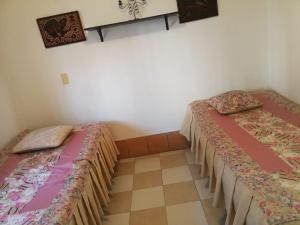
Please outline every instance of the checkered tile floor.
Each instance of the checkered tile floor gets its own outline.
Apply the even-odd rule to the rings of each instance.
[[[142,157],[123,160],[120,161],[117,167],[116,176],[113,181],[114,184],[111,191],[111,203],[107,209],[110,214],[105,221],[103,225],[217,225],[224,212],[223,208],[215,209],[211,207],[213,195],[207,189],[207,178],[201,179],[199,175],[199,166],[195,165],[192,154],[187,151],[175,151]]]

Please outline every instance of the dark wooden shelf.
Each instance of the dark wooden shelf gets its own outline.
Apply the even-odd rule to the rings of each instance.
[[[148,17],[144,18],[140,18],[132,20],[125,21],[116,23],[102,25],[86,28],[83,30],[92,31],[97,31],[99,35],[101,42],[104,42],[104,39],[103,35],[102,30],[103,29],[111,27],[120,26],[122,25],[134,23],[146,21],[160,18],[164,19],[166,28],[166,30],[169,30],[169,26],[168,17],[173,15],[177,15],[179,13],[177,12],[173,12],[165,14],[164,14]]]

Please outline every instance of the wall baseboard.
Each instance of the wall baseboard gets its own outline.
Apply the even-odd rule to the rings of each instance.
[[[116,144],[120,152],[119,159],[129,158],[134,157],[141,156],[158,153],[177,150],[186,149],[190,147],[190,143],[186,140],[187,139],[178,132],[180,131],[171,132],[147,136],[124,140],[116,141]]]

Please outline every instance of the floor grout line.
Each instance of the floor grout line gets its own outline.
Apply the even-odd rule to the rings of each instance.
[[[203,214],[208,225],[208,221],[205,208],[203,204],[203,199],[201,199],[201,197],[196,185],[197,177],[196,175],[195,178],[194,178],[191,166],[194,165],[194,164],[189,164],[187,159],[187,155],[184,153],[185,164],[172,167],[165,168],[163,169],[162,167],[161,158],[166,156],[162,155],[158,155],[160,169],[141,172],[144,173],[158,171],[159,171],[161,175],[159,179],[160,179],[161,185],[145,187],[137,189],[134,189],[135,184],[136,180],[136,175],[141,173],[135,173],[135,168],[137,160],[140,160],[135,158],[134,156],[134,161],[126,162],[123,163],[132,163],[133,165],[133,172],[126,174],[122,174],[122,172],[120,172],[121,176],[127,176],[132,175],[133,177],[132,187],[130,191],[131,195],[130,202],[130,207],[129,212],[127,212],[129,215],[129,225],[133,224],[132,217],[132,213],[138,211],[148,210],[156,208],[164,208],[164,211],[166,218],[167,225],[170,223],[167,212],[166,195],[165,188],[167,185],[184,183],[187,182],[191,182],[193,183],[193,187],[196,191],[197,196],[198,200],[187,201],[169,205],[169,206],[173,206],[185,204],[193,202],[200,202],[200,204],[202,208]],[[156,187],[160,187],[162,188],[163,206],[159,206],[155,207],[132,211],[133,199],[133,192],[137,190],[141,190],[151,188],[158,188]],[[184,167],[182,166],[187,166],[192,177],[192,180],[186,181],[184,180],[179,182],[168,184],[164,184],[163,179],[163,175],[162,173],[164,169],[168,169],[180,167]],[[150,159],[154,157],[147,157],[145,158],[139,158],[142,159]],[[123,213],[119,213],[115,214],[111,214],[112,215],[116,215],[121,214]],[[123,193],[121,192],[116,192],[119,193]],[[200,166],[196,164],[195,164],[195,165]],[[128,191],[123,191],[126,192]]]

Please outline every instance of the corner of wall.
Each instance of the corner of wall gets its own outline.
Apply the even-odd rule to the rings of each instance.
[[[9,140],[20,131],[20,129],[15,111],[13,105],[12,99],[8,89],[7,84],[4,78],[0,76],[0,103],[1,113],[0,122],[1,126],[0,131],[0,150],[4,147]]]

